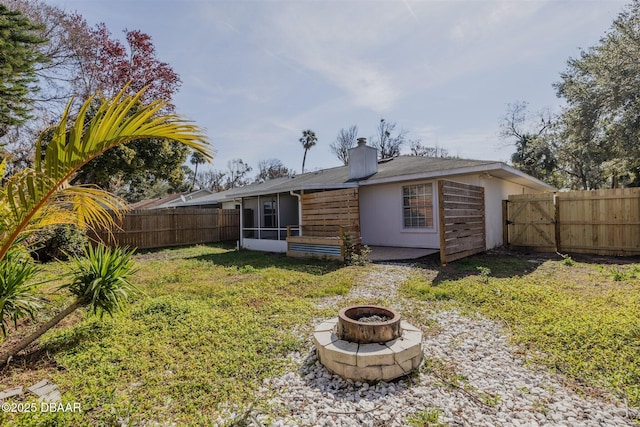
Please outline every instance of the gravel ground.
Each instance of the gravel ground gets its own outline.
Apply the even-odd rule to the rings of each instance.
[[[426,319],[437,324],[432,333],[425,334],[423,342],[425,362],[417,374],[390,383],[380,382],[375,384],[347,381],[332,375],[318,362],[312,345],[306,354],[291,354],[292,369],[280,377],[267,379],[259,391],[264,400],[244,416],[249,425],[282,426],[406,426],[410,417],[424,414],[432,423],[422,425],[479,426],[634,426],[639,412],[601,394],[577,393],[562,377],[528,367],[510,344],[502,326],[486,319],[465,317],[454,311],[440,311],[429,314]],[[377,265],[364,284],[353,289],[346,299],[387,299],[398,302],[394,307],[402,312],[408,302],[397,297],[397,288],[411,271],[409,265]],[[319,302],[321,307],[340,307],[344,298],[332,297]],[[222,424],[239,415],[229,414],[218,421]]]

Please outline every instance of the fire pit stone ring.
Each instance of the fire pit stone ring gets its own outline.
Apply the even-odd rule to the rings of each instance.
[[[357,306],[347,308],[340,311],[341,316],[326,321],[316,327],[313,336],[319,361],[331,372],[344,378],[356,381],[388,381],[407,375],[419,366],[423,359],[422,342],[423,334],[419,329],[400,319],[398,313],[390,309],[374,306]],[[346,321],[356,329],[376,324],[381,325],[397,324],[397,327],[391,327],[394,337],[388,340],[380,340],[380,332],[373,333],[373,342],[356,342],[351,334],[344,335],[342,322],[344,313],[350,321]],[[379,309],[388,311],[381,316],[382,320],[377,319],[361,321],[363,316],[380,316]],[[374,307],[371,311],[363,314],[361,308]],[[356,339],[363,333],[356,333]]]

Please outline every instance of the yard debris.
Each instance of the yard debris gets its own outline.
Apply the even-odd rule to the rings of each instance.
[[[19,386],[0,392],[0,400],[5,400],[11,397],[18,396],[22,394],[23,392],[23,386]]]
[[[61,396],[60,391],[57,385],[51,382],[47,379],[45,379],[26,389],[40,398],[39,400],[45,402],[58,402],[61,400]]]

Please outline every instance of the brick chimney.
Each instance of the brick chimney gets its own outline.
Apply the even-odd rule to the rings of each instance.
[[[349,178],[351,180],[356,180],[366,178],[376,173],[377,171],[377,149],[366,145],[366,138],[358,138],[356,147],[349,149],[348,154]]]

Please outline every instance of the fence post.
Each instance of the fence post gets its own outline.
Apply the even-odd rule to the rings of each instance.
[[[560,220],[560,201],[558,193],[554,193],[553,200],[554,210],[555,232],[556,252],[561,252],[561,243]]]

